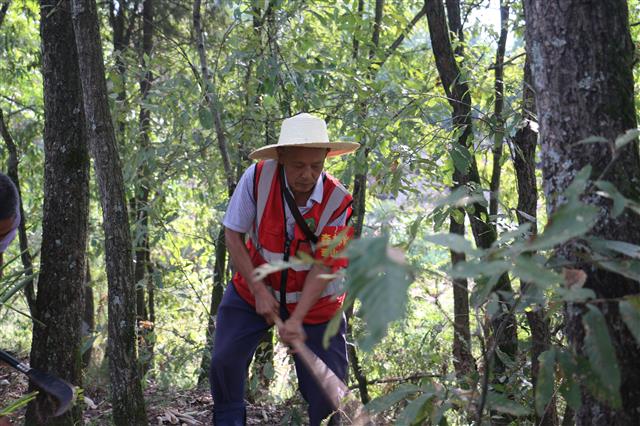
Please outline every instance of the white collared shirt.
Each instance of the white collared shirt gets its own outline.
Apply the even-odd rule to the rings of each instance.
[[[223,220],[223,225],[231,230],[242,233],[246,233],[250,231],[255,220],[256,210],[256,202],[254,198],[254,182],[255,164],[249,167],[242,176],[231,198]],[[301,214],[304,215],[313,207],[314,203],[321,203],[323,199],[323,180],[322,175],[320,175],[305,206],[298,206]],[[291,213],[288,205],[284,203],[287,231],[290,238],[293,238],[295,219]],[[346,223],[346,211],[341,216],[334,221],[328,224],[328,226],[344,226]],[[285,182],[287,189],[289,188],[285,176]]]

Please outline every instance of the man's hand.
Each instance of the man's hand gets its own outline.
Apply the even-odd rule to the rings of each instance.
[[[254,291],[253,291],[255,302],[256,311],[259,315],[263,316],[268,324],[273,325],[274,321],[279,315],[279,303],[272,294],[262,282],[257,282],[253,287]]]
[[[283,343],[292,347],[296,346],[293,342],[303,343],[306,339],[306,334],[304,331],[302,320],[292,316],[283,323],[279,325],[279,333],[280,339]]]

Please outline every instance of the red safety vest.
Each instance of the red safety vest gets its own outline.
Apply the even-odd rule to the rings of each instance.
[[[321,245],[338,235],[351,237],[353,230],[350,226],[332,227],[326,225],[347,212],[347,222],[352,212],[351,206],[352,197],[338,180],[326,173],[323,176],[323,198],[321,204],[315,203],[303,217],[312,230],[319,239],[319,248],[309,241],[296,222],[293,240],[287,241],[285,209],[278,163],[274,159],[258,162],[255,169],[254,186],[254,198],[256,202],[256,218],[247,243],[247,248],[253,264],[256,267],[268,262],[279,261],[294,257],[301,252],[321,260],[334,271],[346,266],[346,258],[333,258],[344,246],[344,242],[330,252]],[[280,285],[286,273],[286,306],[289,313],[293,312],[300,297],[307,274],[312,266],[308,264],[299,264],[285,270],[272,273],[265,278],[265,283],[272,288],[276,300],[280,300]],[[317,324],[329,321],[341,306],[344,299],[342,280],[336,279],[328,284],[320,298],[307,314],[303,323]],[[233,284],[242,298],[255,307],[255,300],[244,278],[237,271],[233,278]]]

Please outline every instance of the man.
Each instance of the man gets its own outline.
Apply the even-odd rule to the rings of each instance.
[[[15,186],[9,177],[0,172],[0,277],[2,276],[3,270],[3,253],[11,242],[15,237],[20,220],[19,207],[19,200],[18,193]],[[11,424],[7,417],[0,417],[0,426],[7,426]]]
[[[0,172],[0,276],[2,275],[3,261],[3,254],[16,235],[20,220],[19,199],[17,189],[9,177]]]
[[[324,120],[308,114],[300,114],[283,121],[278,144],[265,146],[251,153],[250,158],[261,161],[246,170],[232,196],[224,220],[226,243],[236,272],[231,283],[227,288],[218,311],[210,375],[210,380],[214,402],[214,424],[218,426],[235,426],[245,424],[244,388],[247,368],[261,338],[278,316],[284,322],[279,331],[281,341],[286,344],[306,339],[308,347],[340,378],[346,379],[347,361],[344,317],[338,334],[332,338],[328,349],[323,349],[322,340],[327,323],[340,307],[344,298],[338,280],[332,281],[322,276],[345,266],[345,259],[334,259],[322,243],[348,234],[347,223],[351,214],[351,196],[337,180],[323,171],[325,158],[353,152],[360,146],[356,143],[330,142]],[[294,356],[300,391],[308,403],[310,424],[316,426],[332,412],[332,406],[298,358]],[[295,256],[316,259],[313,264],[293,265],[288,269],[270,274],[261,281],[255,274],[256,267],[268,262],[287,260]],[[242,234],[250,234],[246,246]]]

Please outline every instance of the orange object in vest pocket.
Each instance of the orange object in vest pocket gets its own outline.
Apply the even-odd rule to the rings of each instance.
[[[353,227],[349,226],[343,226],[339,227],[331,226],[325,226],[319,237],[318,245],[316,254],[316,258],[322,259],[325,264],[335,266],[346,266],[346,259],[341,258],[341,253],[345,248],[349,240],[353,237],[354,231]],[[336,265],[336,263],[340,263],[340,265]]]

